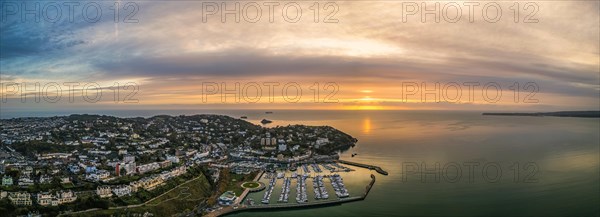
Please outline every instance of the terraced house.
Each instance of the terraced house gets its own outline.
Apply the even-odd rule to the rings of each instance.
[[[31,196],[29,193],[25,192],[10,192],[8,197],[11,202],[15,205],[20,206],[31,206],[32,204]]]
[[[109,186],[98,186],[96,190],[96,194],[101,198],[107,198],[112,196],[111,189],[111,187]]]

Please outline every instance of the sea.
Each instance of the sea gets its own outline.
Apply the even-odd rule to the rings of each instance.
[[[356,146],[339,154],[341,159],[379,166],[388,172],[388,176],[366,169],[359,169],[343,179],[350,186],[365,186],[373,173],[376,177],[376,182],[365,200],[338,205],[315,208],[237,213],[229,216],[299,216],[452,216],[600,216],[600,120],[593,118],[494,116],[484,116],[475,111],[431,111],[321,110],[269,110],[239,110],[132,110],[94,111],[88,110],[83,112],[71,111],[27,113],[3,113],[1,118],[65,115],[73,113],[102,114],[123,117],[150,117],[156,115],[222,114],[238,118],[247,115],[248,121],[259,124],[263,118],[274,122],[263,126],[269,127],[299,124],[320,126],[329,125],[347,133],[358,139]],[[354,187],[350,191],[359,191],[363,189]],[[273,197],[278,198],[279,194],[274,193]],[[330,191],[330,197],[336,196]]]

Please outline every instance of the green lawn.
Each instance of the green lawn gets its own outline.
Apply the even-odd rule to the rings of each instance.
[[[168,216],[188,210],[192,210],[211,194],[211,186],[202,174],[198,178],[190,182],[180,186],[165,194],[156,198],[145,205],[139,207],[124,209],[102,210],[83,213],[71,216],[102,216],[126,214],[128,215],[133,214],[142,214],[146,212],[152,213],[156,216]],[[126,196],[124,199],[127,200]]]
[[[254,178],[255,174],[256,173],[253,173],[249,175],[235,174],[230,174],[229,181],[227,184],[227,188],[225,188],[229,191],[234,191],[237,196],[241,195],[244,190],[246,190],[240,185],[244,182],[250,181]]]
[[[248,188],[251,189],[259,187],[261,185],[257,182],[246,182],[242,184],[243,189],[244,188]]]

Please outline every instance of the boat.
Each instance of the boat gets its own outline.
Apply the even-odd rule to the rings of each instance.
[[[245,116],[241,116],[241,119],[247,119],[249,117]]]
[[[264,113],[268,114],[272,114],[274,112],[270,111],[268,111]]]
[[[272,123],[272,121],[265,119],[264,119],[260,122],[263,124],[267,124]]]

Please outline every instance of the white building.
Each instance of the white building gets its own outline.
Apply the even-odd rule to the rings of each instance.
[[[135,174],[136,173],[136,169],[137,167],[135,161],[132,161],[123,165],[123,169],[125,169],[127,175]]]
[[[318,138],[315,143],[315,147],[318,148],[324,145],[329,144],[330,140],[329,142],[328,138]]]
[[[151,163],[137,166],[137,172],[141,174],[155,170],[160,169],[160,165],[158,163],[154,162],[155,163]]]
[[[125,155],[123,158],[123,160],[125,163],[134,162],[135,162],[135,157],[131,155]]]
[[[179,163],[180,161],[180,159],[179,158],[175,156],[171,156],[167,155],[167,160],[171,161],[173,163]]]
[[[287,145],[283,143],[280,143],[278,146],[278,150],[281,152],[286,151],[287,149]]]
[[[19,178],[18,183],[19,186],[29,186],[34,184],[34,182],[30,177],[26,176],[23,176]]]
[[[112,192],[118,197],[121,197],[126,195],[130,195],[132,191],[131,186],[127,185],[120,185],[112,188]]]
[[[25,192],[10,192],[8,196],[9,200],[15,205],[20,206],[31,206],[32,204],[31,196],[29,193]]]
[[[57,195],[58,203],[61,204],[74,202],[77,198],[73,191],[69,190],[65,191],[61,191],[57,192]]]

